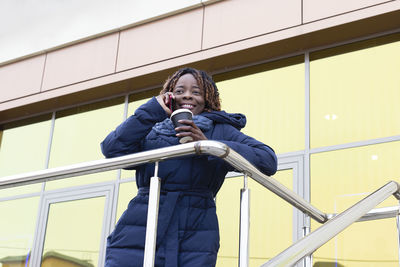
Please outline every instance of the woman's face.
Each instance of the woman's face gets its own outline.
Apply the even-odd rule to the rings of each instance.
[[[195,115],[200,114],[205,109],[204,89],[200,88],[196,80],[192,74],[185,74],[179,78],[177,82],[173,91],[172,91],[175,97],[175,102],[174,109],[178,109],[183,108],[189,109]]]

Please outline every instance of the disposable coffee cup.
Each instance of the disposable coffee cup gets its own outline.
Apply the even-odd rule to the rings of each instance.
[[[193,115],[191,111],[188,109],[177,109],[171,114],[170,118],[175,127],[175,128],[181,126],[185,126],[186,124],[179,123],[178,121],[183,119],[192,120]],[[181,138],[180,138],[179,142],[182,143],[182,144],[193,140],[194,139],[190,136],[185,136]]]

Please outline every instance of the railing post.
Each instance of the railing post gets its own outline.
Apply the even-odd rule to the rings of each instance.
[[[244,176],[244,187],[241,191],[240,206],[240,220],[239,253],[239,267],[247,267],[249,263],[249,239],[250,217],[250,190],[247,184],[247,173]]]
[[[400,210],[399,210],[397,214],[396,219],[397,229],[398,245],[398,253],[399,267],[400,265],[400,213],[399,215]],[[399,203],[399,209],[400,209],[400,201]]]
[[[311,228],[310,216],[307,216],[309,215],[303,213],[304,216],[303,217],[304,226],[303,229],[303,237],[307,236],[310,232]],[[312,254],[308,255],[309,256],[304,257],[303,264],[304,267],[311,267],[313,259],[312,258]]]
[[[146,238],[145,243],[144,258],[143,267],[152,267],[154,266],[156,246],[157,225],[158,219],[159,200],[160,194],[160,179],[158,176],[158,161],[155,164],[155,172],[153,177],[151,177],[150,184],[149,195],[148,210],[146,230]]]

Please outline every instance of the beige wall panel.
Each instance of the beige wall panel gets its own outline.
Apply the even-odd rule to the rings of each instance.
[[[301,24],[301,0],[286,0],[276,1],[254,0],[232,0],[228,1],[224,1],[211,5],[205,7],[204,26],[203,49],[204,49],[248,38],[291,27]]]
[[[121,32],[117,67],[117,71],[133,68],[143,65],[160,61],[198,51],[201,49],[202,20],[203,12],[203,8],[198,9],[157,21],[132,28]]]
[[[390,2],[391,1],[379,0],[340,0],[336,1],[326,0],[303,0],[303,18],[305,23],[333,16],[344,13],[349,12],[386,2]]]
[[[4,102],[0,102],[0,123],[4,123],[9,121],[59,108],[129,92],[140,89],[161,85],[165,80],[178,66],[189,65],[212,72],[218,72],[222,70],[279,57],[303,50],[347,41],[356,38],[362,38],[374,34],[400,29],[400,0],[399,0],[373,6],[357,12],[348,13],[270,33],[215,47],[211,49],[206,49],[156,62],[116,73],[78,82],[64,86],[55,90],[48,90],[39,94],[32,94],[25,97],[21,97]],[[209,6],[220,5],[216,3]],[[230,2],[235,0],[224,0]],[[208,4],[205,8],[209,8]]]
[[[34,94],[40,92],[40,88],[42,79],[44,65],[45,59],[45,55],[41,55],[26,60],[11,64],[0,67],[0,77],[1,85],[0,102],[2,102],[21,97]]]
[[[68,47],[49,53],[47,57],[43,83],[43,91],[71,84],[109,74],[114,73],[118,41],[118,33],[110,35],[92,40]]]

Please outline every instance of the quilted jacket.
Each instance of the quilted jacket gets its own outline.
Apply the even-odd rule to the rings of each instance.
[[[202,155],[192,155],[160,162],[158,175],[161,179],[161,191],[157,233],[156,266],[176,267],[181,266],[200,267],[215,266],[217,254],[219,247],[219,232],[214,199],[224,180],[226,173],[235,169],[220,159],[212,156]],[[165,147],[179,144],[174,128],[166,113],[154,97],[137,109],[135,113],[108,135],[101,144],[102,153],[108,158],[120,156],[142,151]],[[136,182],[139,190],[137,195],[131,201],[107,240],[106,267],[119,267],[142,266],[143,260],[145,233],[147,214],[148,192],[150,177],[154,175],[154,162],[130,168],[136,169]],[[230,114],[223,111],[211,111],[194,116],[193,120],[208,139],[222,142],[243,156],[264,173],[268,175],[275,174],[277,167],[277,160],[274,151],[268,146],[240,132],[247,122],[243,114]]]

